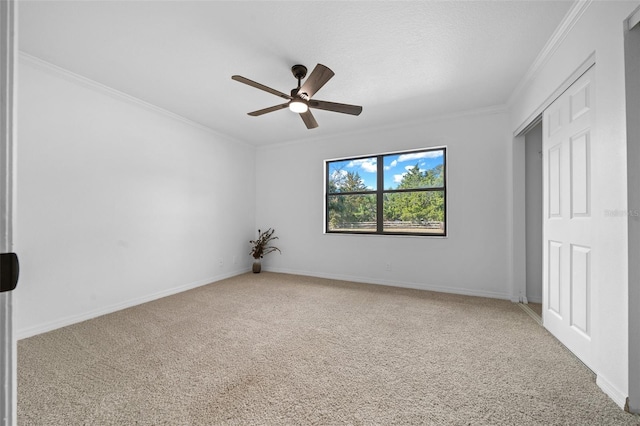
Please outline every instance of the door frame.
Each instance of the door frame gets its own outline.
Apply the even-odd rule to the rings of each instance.
[[[0,252],[13,252],[13,234],[15,214],[15,171],[16,111],[17,21],[17,0],[1,0],[0,6],[0,90],[2,94],[0,104]],[[0,425],[9,426],[17,423],[17,348],[14,331],[13,297],[11,292],[0,293],[0,387]]]

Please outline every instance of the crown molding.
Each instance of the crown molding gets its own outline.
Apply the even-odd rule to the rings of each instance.
[[[133,96],[73,72],[27,53],[23,51],[19,51],[19,60],[30,65],[63,78],[67,80],[110,96],[117,99],[137,106],[152,112],[180,122],[189,126],[206,132],[224,140],[254,148],[254,146],[246,142],[220,132],[202,124]]]
[[[592,0],[576,0],[572,6],[540,52],[526,73],[520,81],[508,99],[507,104],[511,107],[521,93],[528,84],[535,79],[537,75],[559,47],[577,22],[592,2]]]

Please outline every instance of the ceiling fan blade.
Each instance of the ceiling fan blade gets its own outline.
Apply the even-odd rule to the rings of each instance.
[[[282,104],[263,109],[247,113],[249,114],[247,115],[254,116],[259,116],[267,113],[276,111],[282,109],[287,108],[289,104],[285,103],[286,104]]]
[[[351,105],[318,100],[312,100],[308,102],[309,107],[319,109],[336,112],[354,115],[359,115],[362,111],[362,106]]]
[[[317,64],[316,66],[303,84],[298,92],[299,94],[306,93],[309,98],[310,98],[318,91],[335,75],[333,71],[327,67],[321,64]]]
[[[311,112],[310,110],[305,111],[307,112],[301,113],[299,114],[304,122],[307,128],[310,129],[317,128],[318,124]]]
[[[291,96],[284,93],[271,88],[246,78],[238,75],[233,75],[232,78],[234,80],[248,85],[259,89],[275,95],[285,99],[292,99]]]

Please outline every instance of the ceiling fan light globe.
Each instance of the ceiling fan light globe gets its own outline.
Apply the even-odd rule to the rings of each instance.
[[[289,108],[292,112],[299,113],[304,113],[308,111],[308,105],[304,102],[301,100],[292,100],[289,104]]]

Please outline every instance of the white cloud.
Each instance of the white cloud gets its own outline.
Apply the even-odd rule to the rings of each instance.
[[[385,170],[389,170],[394,167],[396,167],[398,162],[397,160],[393,160],[389,165],[384,167]]]
[[[375,163],[375,161],[372,165],[372,163],[363,163],[361,166],[361,168],[370,173],[374,173],[377,172],[377,167]]]
[[[408,165],[403,168],[406,168],[404,169],[408,171],[414,168],[416,166],[414,165]]]
[[[398,174],[393,176],[393,179],[394,183],[401,183],[402,181],[402,180],[407,173],[401,173],[403,174]]]
[[[373,173],[377,172],[376,158],[367,158],[365,159],[359,159],[350,161],[347,166],[349,168],[358,167],[366,172]]]
[[[407,154],[403,154],[398,157],[398,162],[403,162],[408,161],[425,158],[438,158],[442,157],[442,151],[430,151],[426,152],[412,153]]]
[[[348,172],[344,170],[340,169],[342,170],[334,170],[332,173],[332,178],[335,179],[337,178],[346,176]]]

